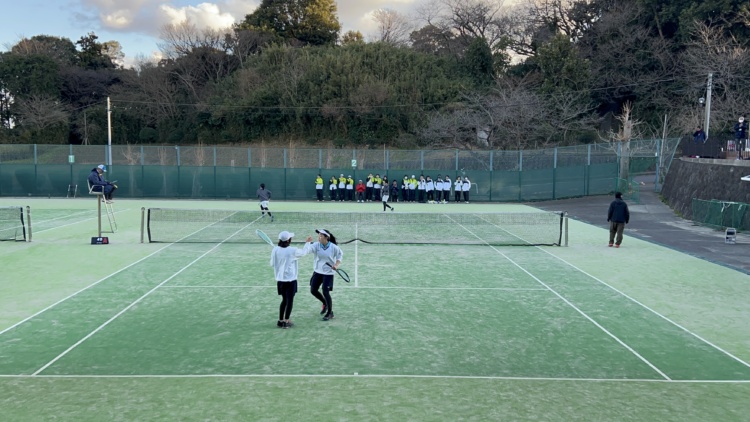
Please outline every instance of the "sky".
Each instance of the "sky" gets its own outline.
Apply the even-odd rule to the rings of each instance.
[[[188,19],[199,28],[225,28],[242,20],[259,5],[260,0],[213,0],[208,2],[180,0],[0,0],[0,13],[2,20],[0,27],[0,51],[7,51],[21,39],[41,35],[65,37],[74,42],[91,32],[96,33],[99,42],[114,40],[119,42],[125,55],[125,66],[131,66],[139,57],[147,59],[159,57],[159,35],[161,28],[168,24],[178,24]],[[422,0],[337,0],[338,16],[343,32],[356,29],[366,35],[375,34],[375,25],[370,16],[377,9],[390,9],[408,16]]]

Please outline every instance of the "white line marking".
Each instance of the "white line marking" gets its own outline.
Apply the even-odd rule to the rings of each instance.
[[[192,374],[180,375],[168,374],[160,375],[156,374],[146,375],[0,375],[0,378],[9,379],[39,378],[52,379],[163,379],[237,378],[301,378],[305,379],[322,378],[362,378],[385,379],[457,379],[511,381],[544,381],[567,382],[616,383],[653,383],[676,384],[749,384],[750,380],[681,380],[618,378],[572,378],[550,377],[522,377],[500,376],[453,376],[433,375],[377,374],[371,375],[359,373],[358,375],[346,374]]]
[[[750,364],[737,357],[731,353],[696,334],[665,316],[609,284],[581,269],[562,258],[553,254],[545,249],[539,248],[541,250],[566,264],[589,277],[616,292],[636,304],[651,312],[657,316],[672,324],[692,336],[721,352],[745,366],[750,368]]]
[[[354,287],[359,287],[358,284],[358,247],[359,241],[355,241],[354,249]],[[355,225],[355,239],[358,239],[358,225],[359,224]]]
[[[140,302],[163,285],[181,273],[201,259],[212,252],[232,237],[246,228],[252,225],[252,223],[250,223],[235,232],[221,242],[217,244],[194,260],[147,292],[139,298],[123,309],[104,323],[84,337],[46,364],[33,373],[32,375],[37,375],[63,357],[68,353],[108,325],[117,318],[131,308]]]
[[[52,304],[30,316],[8,327],[0,332],[0,335],[30,320],[63,302],[87,290],[129,268],[147,259],[160,252],[171,245],[165,245],[165,246],[142,258],[122,268],[87,286]]]
[[[47,221],[51,221],[52,220],[47,220],[40,222],[33,222],[32,224],[33,234],[43,233],[48,231],[66,227],[86,222],[94,220],[97,220],[97,217],[90,218],[62,225],[44,229],[39,230],[33,229],[33,225],[40,224]],[[116,214],[124,212],[129,211],[129,209],[124,209],[113,213]]]
[[[393,289],[416,290],[448,290],[452,291],[456,290],[505,291],[543,291],[547,293],[548,289],[542,288],[521,288],[481,287],[430,287],[408,286],[356,286],[358,289]],[[276,290],[277,286],[265,285],[248,285],[244,286],[238,285],[168,285],[162,287],[169,289],[177,289],[181,288],[190,289],[219,288],[237,288],[246,289],[255,288],[272,288]],[[350,287],[344,285],[343,288],[355,288],[355,286]]]
[[[65,301],[87,290],[129,268],[151,257],[165,249],[175,244],[176,242],[162,247],[150,254],[124,267],[89,285],[54,303],[26,318],[8,327],[0,332],[0,335],[26,322]],[[190,236],[205,228],[211,226],[209,225],[194,232],[180,239],[180,240]]]
[[[577,312],[629,351],[667,380],[671,380],[667,375],[619,338],[609,331],[596,321],[564,297],[531,273],[493,246],[488,244],[495,251],[546,288],[552,293],[558,297],[571,307]],[[476,237],[481,240],[480,237],[464,226],[457,222],[455,223],[460,226]]]

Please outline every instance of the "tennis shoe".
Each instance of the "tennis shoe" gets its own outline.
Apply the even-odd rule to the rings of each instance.
[[[286,321],[288,322],[284,322],[284,328],[292,328],[294,325],[292,321]]]
[[[270,221],[273,222],[274,221],[274,217],[272,216],[270,216]]]
[[[609,243],[608,246],[611,247],[613,246],[613,243]]]
[[[616,243],[615,248],[619,248],[620,246],[621,245],[617,244]]]
[[[391,211],[392,213],[395,209],[396,208],[391,207]]]
[[[277,322],[277,327],[282,328],[283,328],[284,324],[284,322],[280,320],[278,321]]]
[[[325,305],[323,305],[320,314],[323,315],[327,314],[327,306]]]
[[[322,320],[324,321],[328,321],[334,319],[334,315],[332,312],[325,315]]]

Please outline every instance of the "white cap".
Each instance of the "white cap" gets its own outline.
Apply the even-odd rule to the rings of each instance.
[[[291,233],[287,231],[283,231],[281,232],[280,232],[278,237],[280,241],[287,241],[294,237],[294,233]]]
[[[101,164],[96,167],[100,169],[104,172],[106,172],[107,171],[105,165]]]
[[[744,117],[740,117],[739,120],[739,122],[743,122],[744,121]]]
[[[316,229],[315,232],[320,234],[324,234],[325,236],[330,237],[330,234],[324,229]]]

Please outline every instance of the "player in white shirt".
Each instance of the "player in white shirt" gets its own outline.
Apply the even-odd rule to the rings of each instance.
[[[333,289],[333,284],[335,271],[341,263],[343,257],[343,253],[336,243],[336,237],[325,229],[315,229],[318,234],[318,241],[313,243],[306,243],[304,249],[305,253],[313,253],[315,257],[314,260],[314,271],[310,281],[310,291],[313,296],[324,304],[320,313],[324,315],[323,320],[327,321],[334,318],[334,314],[332,308],[332,301],[330,293]],[[320,289],[322,285],[323,292],[321,295]]]
[[[305,250],[290,246],[294,234],[287,231],[281,231],[278,237],[279,241],[277,246],[274,247],[271,253],[270,264],[274,269],[275,278],[277,282],[277,292],[282,298],[279,310],[279,318],[276,326],[282,328],[289,328],[294,325],[290,319],[293,306],[294,297],[297,291],[298,284],[297,280],[298,276],[298,259],[308,253]],[[306,241],[306,246],[313,240],[309,235]]]

